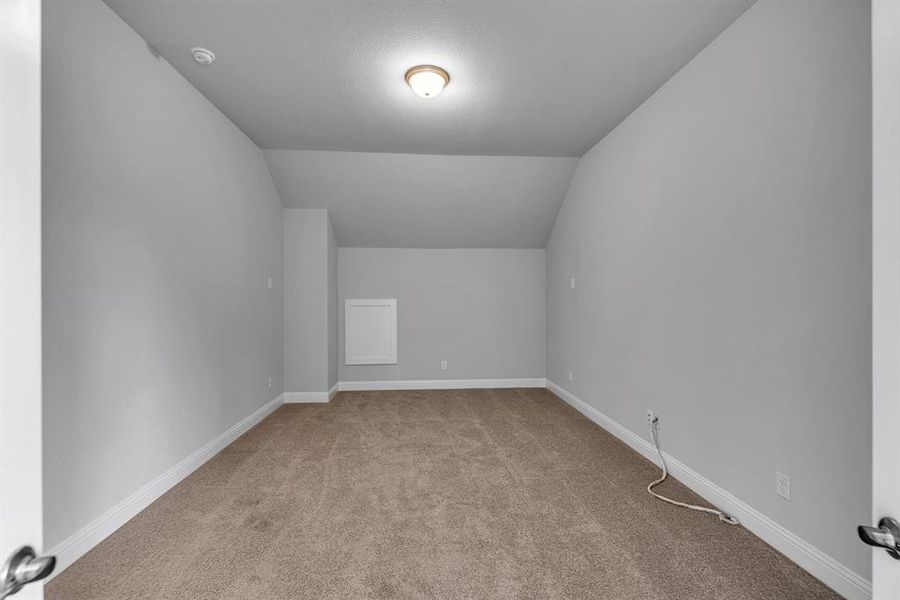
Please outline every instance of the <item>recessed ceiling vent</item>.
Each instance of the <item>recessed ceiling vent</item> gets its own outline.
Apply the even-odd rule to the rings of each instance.
[[[202,65],[210,65],[216,58],[214,53],[210,50],[205,48],[199,47],[195,47],[191,49],[194,60],[198,63]]]

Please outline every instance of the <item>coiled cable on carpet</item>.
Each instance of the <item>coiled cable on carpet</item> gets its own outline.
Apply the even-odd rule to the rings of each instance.
[[[739,520],[717,509],[693,505],[674,500],[661,495],[653,491],[654,487],[664,482],[668,476],[668,469],[657,438],[657,432],[658,418],[654,414],[649,421],[650,435],[660,461],[662,470],[662,476],[648,485],[647,490],[651,495],[660,500],[673,505],[689,509],[713,514],[717,515],[720,521],[732,525],[739,525]]]

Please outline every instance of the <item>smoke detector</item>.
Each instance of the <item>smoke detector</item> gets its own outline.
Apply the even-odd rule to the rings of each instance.
[[[191,49],[194,60],[201,65],[209,65],[216,59],[215,54],[211,50],[201,47],[195,47]]]

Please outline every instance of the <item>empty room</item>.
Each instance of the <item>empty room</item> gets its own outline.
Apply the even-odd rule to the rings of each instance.
[[[900,600],[900,7],[900,0],[0,0],[0,600],[602,599],[615,600]]]

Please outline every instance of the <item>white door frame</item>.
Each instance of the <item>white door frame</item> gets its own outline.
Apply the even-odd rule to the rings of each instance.
[[[0,561],[4,561],[13,550],[23,545],[31,545],[40,553],[42,544],[42,514],[41,269],[41,2],[37,0],[0,0],[0,341],[0,505]],[[41,583],[28,585],[15,596],[15,600],[41,600],[43,596]]]
[[[886,515],[900,520],[900,448],[898,444],[900,421],[900,0],[873,0],[872,11],[873,229],[873,524]],[[900,562],[889,557],[883,549],[873,549],[873,600],[895,599],[900,589]]]

